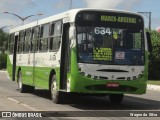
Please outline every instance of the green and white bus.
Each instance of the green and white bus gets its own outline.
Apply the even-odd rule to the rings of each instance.
[[[144,28],[144,20],[140,14],[125,11],[98,9],[74,9],[66,12],[43,19],[10,30],[8,61],[7,60],[9,77],[10,76],[13,81],[17,81],[20,92],[24,92],[33,91],[36,87],[50,90],[53,102],[57,103],[61,103],[65,100],[64,96],[68,93],[76,93],[100,95],[98,94],[109,95],[109,97],[111,102],[122,102],[124,94],[144,94],[146,90],[148,71],[148,57],[150,45],[150,38],[149,34],[146,34]]]

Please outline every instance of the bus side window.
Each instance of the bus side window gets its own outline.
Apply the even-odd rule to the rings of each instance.
[[[24,46],[25,48],[24,47],[24,52],[27,52],[25,53],[29,52],[29,49],[30,45],[29,47],[30,43],[30,36],[31,30],[29,29],[28,28],[25,32]]]
[[[40,38],[39,43],[39,50],[42,51],[47,51],[48,50],[48,46],[49,32],[49,28],[50,24],[44,24],[46,25],[42,25],[41,28]]]
[[[21,38],[20,40],[21,35],[20,37],[21,34],[20,33],[17,41],[17,53],[21,53],[22,51]]]
[[[34,31],[32,36],[33,38],[32,42],[33,40],[33,51],[37,52],[38,50],[38,46],[39,32],[39,27],[37,27],[33,28]]]
[[[51,25],[51,33],[50,34],[51,38],[50,39],[49,50],[53,50],[53,40],[54,32],[54,28],[55,24],[53,22]]]
[[[57,21],[57,22],[51,24],[51,31],[50,36],[51,34],[49,49],[51,51],[58,51],[61,43],[62,31],[62,22],[61,21]]]
[[[13,54],[14,41],[14,34],[13,32],[10,36],[9,43],[9,54]]]
[[[25,39],[26,33],[26,31],[24,31],[24,35],[23,42],[23,53],[25,53],[26,48],[25,43],[26,37]]]
[[[19,48],[19,51],[17,52],[23,52],[24,50],[24,46],[25,48],[24,43],[24,31],[20,31],[19,42],[19,46],[18,44]]]
[[[30,52],[33,52],[33,45],[34,33],[34,28],[33,30],[32,28],[31,33],[30,46]]]

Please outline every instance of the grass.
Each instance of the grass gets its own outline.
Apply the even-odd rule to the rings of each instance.
[[[147,84],[148,83],[149,84],[156,85],[160,85],[160,80],[148,80]]]

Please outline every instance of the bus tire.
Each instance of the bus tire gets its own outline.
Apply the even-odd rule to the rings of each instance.
[[[24,85],[22,82],[22,73],[23,72],[19,71],[18,76],[17,83],[18,81],[18,90],[22,93],[30,92],[34,92],[35,88],[34,86]]]
[[[122,94],[110,94],[109,97],[111,103],[118,104],[122,103],[124,95]]]
[[[62,99],[63,101],[63,92],[59,91],[58,90],[57,82],[56,78],[56,74],[55,73],[52,77],[51,84],[51,97],[53,102],[57,104],[63,103]]]

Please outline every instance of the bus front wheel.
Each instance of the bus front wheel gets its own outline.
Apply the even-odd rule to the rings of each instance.
[[[122,94],[110,94],[109,97],[111,103],[119,104],[122,103],[124,95]]]
[[[35,88],[36,87],[32,86],[26,85],[22,83],[22,73],[23,72],[19,71],[18,76],[18,81],[17,79],[18,85],[18,90],[22,93],[30,92],[34,92]]]
[[[63,102],[62,100],[63,100],[62,96],[63,98],[63,93],[60,91],[58,91],[58,87],[55,73],[52,77],[51,84],[51,97],[53,102],[57,104],[59,104]]]

